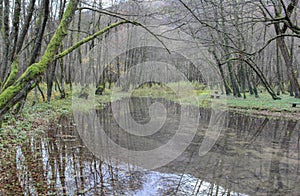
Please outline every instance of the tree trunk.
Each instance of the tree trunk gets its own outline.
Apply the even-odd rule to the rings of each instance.
[[[276,52],[277,58],[276,56],[277,60],[276,66],[277,82],[277,86],[278,84],[277,91],[277,95],[280,95],[280,93],[284,93],[284,86],[283,77],[282,64],[282,60],[280,54],[280,50],[277,42],[276,44]]]
[[[65,98],[65,80],[64,82],[65,78],[65,72],[64,65],[64,61],[62,58],[60,61],[60,71],[61,73],[60,78],[61,90],[60,94],[61,92],[60,98],[63,99]]]
[[[224,87],[225,87],[225,91],[226,95],[230,95],[232,92],[232,90],[231,90],[225,77],[224,71],[220,61],[217,56],[215,51],[212,51],[212,53],[218,65],[219,70],[220,72]]]
[[[78,4],[78,0],[70,0],[67,7],[63,17],[56,31],[46,49],[40,61],[29,66],[13,85],[10,86],[0,93],[0,116],[2,116],[19,101],[26,96],[27,92],[34,88],[38,80],[44,73],[53,60],[57,51],[59,48],[62,41],[66,34],[68,25],[72,19]]]
[[[264,86],[268,92],[272,97],[275,100],[280,100],[281,98],[276,95],[276,94],[271,87],[264,75],[257,65],[251,60],[244,59],[243,61],[253,70],[262,82]],[[255,87],[254,90],[254,91],[257,97],[257,91]]]
[[[288,48],[284,37],[279,35],[283,34],[287,31],[288,27],[285,23],[281,29],[280,23],[274,23],[275,33],[276,31],[277,36],[279,36],[276,40],[278,46],[280,50],[286,65],[288,78],[290,82],[291,93],[295,92],[295,98],[300,98],[300,86],[297,77],[297,73],[293,66],[293,60],[291,50],[290,52]],[[291,21],[291,16],[294,10],[296,10],[299,0],[291,0],[290,3],[286,9],[285,13],[286,17],[287,20]],[[276,17],[280,17],[282,14],[282,8],[283,4],[279,5],[278,5],[276,11],[275,9]]]
[[[57,60],[56,60],[48,67],[47,80],[47,101],[50,102],[51,100],[53,85],[54,80],[55,76],[56,64],[57,66]]]
[[[295,98],[300,98],[300,86],[297,77],[297,73],[295,69],[293,68],[293,64],[291,56],[288,50],[287,46],[283,37],[279,37],[277,40],[277,42],[284,60],[287,68],[287,72],[290,83],[292,90],[295,94]]]
[[[9,0],[4,0],[3,19],[3,26],[1,30],[2,35],[4,44],[3,45],[3,58],[1,66],[0,78],[1,82],[4,82],[5,76],[6,78],[7,69],[9,62],[8,56],[9,52],[10,45],[9,38],[9,17],[10,7]]]

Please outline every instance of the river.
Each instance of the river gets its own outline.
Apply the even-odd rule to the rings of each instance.
[[[19,146],[16,150],[16,173],[19,184],[25,195],[51,194],[56,195],[299,195],[300,191],[300,122],[293,120],[273,119],[266,117],[258,117],[230,112],[226,112],[225,119],[221,131],[217,135],[211,149],[203,155],[199,154],[199,149],[204,141],[212,113],[211,109],[196,109],[192,107],[187,107],[189,112],[185,113],[179,104],[163,99],[141,98],[134,98],[129,101],[130,111],[123,115],[130,115],[138,124],[145,125],[151,121],[149,109],[150,105],[158,102],[164,106],[163,114],[167,114],[165,118],[157,118],[156,120],[163,120],[163,124],[157,128],[157,132],[143,136],[139,136],[126,132],[115,118],[113,104],[108,104],[102,109],[88,114],[78,113],[72,117],[61,116],[58,124],[46,132],[43,137],[34,138],[24,146]],[[126,154],[121,156],[110,150],[109,142],[113,141],[124,149],[145,152],[144,156],[150,164],[160,163],[163,156],[156,159],[146,153],[167,144],[176,134],[182,122],[182,112],[190,119],[194,115],[198,115],[197,129],[187,147],[183,146],[182,152],[163,164],[158,167],[145,166],[131,159],[126,159]],[[108,138],[104,138],[96,132],[100,126]],[[126,100],[118,100],[119,105]],[[97,128],[92,122],[97,122]]]

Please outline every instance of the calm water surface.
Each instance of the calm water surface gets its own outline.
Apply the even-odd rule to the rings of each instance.
[[[56,195],[300,195],[300,155],[299,151],[300,127],[299,121],[272,120],[265,117],[258,118],[239,114],[227,113],[226,122],[216,143],[210,151],[205,156],[199,156],[198,152],[208,123],[211,115],[210,110],[200,110],[200,118],[201,124],[193,140],[186,150],[177,158],[165,166],[150,170],[122,160],[104,158],[100,159],[95,156],[84,143],[80,136],[84,131],[91,129],[93,125],[87,123],[77,124],[78,120],[83,119],[80,115],[73,118],[62,116],[59,120],[59,124],[47,132],[45,137],[32,139],[27,145],[18,147],[16,151],[16,178],[25,195],[51,194]],[[124,132],[113,117],[111,105],[107,104],[103,110],[97,110],[95,120],[99,122],[111,139],[122,147],[134,150],[148,150],[162,145],[174,135],[179,125],[180,105],[163,99],[133,98],[130,102],[130,112],[135,121],[142,124],[149,122],[149,106],[153,103],[158,101],[166,106],[167,118],[164,124],[158,132],[146,137],[138,137]]]

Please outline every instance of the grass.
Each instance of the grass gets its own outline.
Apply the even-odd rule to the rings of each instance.
[[[194,84],[182,82],[178,83],[170,83],[166,85],[153,85],[151,88],[146,85],[128,92],[124,92],[119,88],[113,87],[113,90],[106,89],[103,96],[96,96],[92,98],[96,99],[91,103],[95,103],[95,105],[86,103],[81,99],[74,98],[72,103],[75,103],[77,99],[78,102],[82,103],[78,110],[88,110],[95,107],[100,107],[101,109],[101,104],[111,101],[115,101],[124,97],[142,97],[163,98],[184,104],[189,104],[198,106],[202,108],[219,107],[224,107],[230,110],[241,111],[245,112],[266,111],[270,113],[274,112],[291,113],[300,113],[300,107],[293,108],[292,103],[296,102],[300,102],[300,99],[297,99],[288,95],[281,95],[282,100],[273,100],[270,95],[266,92],[260,93],[258,98],[253,95],[247,94],[247,99],[232,96],[220,95],[220,99],[213,99],[209,96],[215,93],[198,84]],[[89,94],[93,94],[92,90]]]
[[[284,112],[289,111],[291,112],[295,111],[300,111],[299,108],[294,108],[292,107],[292,103],[296,102],[300,102],[300,99],[297,99],[293,97],[286,95],[281,95],[281,100],[273,100],[270,96],[270,95],[265,93],[261,93],[258,98],[257,98],[253,96],[248,96],[247,99],[231,97],[228,98],[227,102],[230,108],[231,107],[236,108],[255,109],[259,110],[280,111]]]
[[[281,100],[273,100],[269,94],[265,92],[260,93],[258,97],[248,94],[246,99],[232,96],[220,95],[220,99],[213,99],[209,96],[214,93],[209,90],[205,89],[198,89],[193,86],[193,89],[187,87],[187,84],[182,83],[180,84],[171,84],[167,86],[161,86],[156,85],[150,88],[146,87],[135,89],[131,94],[131,96],[143,97],[144,96],[156,98],[161,97],[170,100],[179,102],[183,104],[190,104],[205,108],[213,106],[215,107],[220,106],[224,106],[230,109],[258,110],[266,110],[272,112],[300,112],[300,107],[293,108],[292,103],[296,102],[300,103],[300,99],[295,98],[288,95],[281,95]],[[120,92],[117,88],[114,94],[118,94]],[[118,95],[117,97],[122,97],[122,95]],[[123,97],[125,95],[127,95],[123,93]]]

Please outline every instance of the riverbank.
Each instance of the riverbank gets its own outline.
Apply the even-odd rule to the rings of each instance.
[[[277,118],[292,119],[296,120],[300,119],[300,104],[293,108],[291,103],[300,103],[300,99],[295,98],[287,95],[281,95],[281,100],[274,100],[266,93],[260,93],[258,98],[256,96],[247,94],[247,99],[223,95],[219,92],[217,97],[216,92],[212,93],[210,91],[196,88],[191,90],[184,85],[181,87],[176,84],[171,84],[171,88],[164,86],[155,85],[150,88],[146,87],[140,88],[130,92],[125,92],[120,89],[106,90],[102,96],[90,96],[89,99],[95,99],[92,101],[79,98],[74,96],[72,100],[72,93],[68,92],[67,98],[63,99],[59,99],[59,93],[55,93],[50,103],[41,101],[41,99],[32,107],[33,97],[33,92],[30,93],[22,113],[17,115],[9,114],[6,116],[2,125],[0,137],[8,131],[17,132],[20,136],[18,137],[22,138],[26,131],[33,130],[44,130],[60,116],[63,115],[71,115],[73,109],[81,109],[85,111],[94,108],[102,109],[106,103],[120,99],[124,97],[142,97],[163,98],[184,104],[189,104],[196,105],[201,108],[220,107],[227,110],[248,115],[256,115],[267,116],[271,118]],[[77,107],[76,100],[85,107]],[[175,86],[180,93],[174,93]],[[214,93],[214,99],[210,96]],[[0,142],[0,146],[4,144]]]
[[[25,146],[31,143],[34,145],[35,141],[44,137],[45,131],[53,129],[57,126],[59,116],[71,114],[71,98],[63,99],[55,99],[50,102],[52,103],[40,102],[33,106],[32,106],[32,97],[30,95],[26,104],[21,113],[17,115],[7,114],[4,119],[0,133],[0,195],[23,195],[22,188],[19,183],[18,176],[19,169],[16,165],[16,158],[19,147]],[[44,174],[37,172],[35,174],[34,163],[37,159],[37,154],[31,154],[33,155],[28,155],[26,161],[31,163],[32,169],[29,168],[34,175],[41,176]],[[42,189],[38,191],[41,193],[48,191]]]
[[[137,97],[144,97],[163,98],[175,101],[179,100],[184,104],[188,103],[196,105],[200,107],[208,108],[212,105],[215,107],[221,106],[225,109],[234,112],[252,116],[266,116],[270,118],[291,119],[296,120],[300,120],[300,106],[293,108],[291,104],[300,100],[289,96],[283,95],[281,100],[274,101],[265,93],[260,94],[259,99],[249,95],[246,99],[229,96],[221,95],[217,98],[211,98],[211,92],[204,90],[193,90],[192,96],[184,89],[180,90],[180,95],[176,94],[169,88],[155,86],[151,88],[144,88],[138,89],[130,93],[126,93],[120,90],[112,92],[108,90],[101,96],[95,96],[95,101],[93,102],[84,99],[72,99],[71,92],[66,99],[59,99],[59,95],[54,95],[55,98],[49,103],[40,101],[32,107],[33,93],[29,95],[28,99],[21,114],[19,115],[8,114],[5,118],[0,131],[0,193],[18,193],[18,181],[15,177],[18,170],[15,164],[16,159],[17,147],[27,143],[32,142],[30,138],[35,138],[44,137],[45,131],[53,129],[59,126],[58,119],[61,115],[72,116],[72,103],[77,100],[81,103],[87,103],[90,107],[83,107],[86,111],[92,107],[101,108],[105,107],[106,103],[128,96]],[[14,182],[17,184],[8,184],[5,182]],[[92,95],[89,99],[93,99]],[[20,191],[22,190],[20,186]]]
[[[295,107],[291,107],[293,103],[300,103],[300,99],[297,99],[286,94],[280,94],[281,100],[273,100],[267,92],[263,92],[259,94],[259,97],[255,97],[254,95],[246,94],[246,99],[239,97],[235,97],[231,95],[227,96],[222,94],[218,92],[212,92],[208,90],[194,89],[192,91],[184,86],[180,87],[176,86],[176,88],[180,88],[180,90],[176,89],[180,92],[180,95],[174,93],[175,83],[172,89],[164,87],[156,86],[149,88],[146,87],[134,90],[130,93],[126,93],[119,90],[113,91],[115,92],[107,91],[106,95],[98,98],[99,102],[104,102],[110,99],[106,96],[112,96],[112,100],[127,96],[146,97],[159,98],[163,98],[184,104],[190,104],[195,105],[201,108],[209,108],[213,107],[216,108],[220,107],[226,110],[231,111],[237,113],[242,113],[246,115],[263,116],[267,116],[271,118],[277,118],[299,120],[300,118],[300,104]]]
[[[247,99],[239,98],[234,97],[230,96],[227,97],[227,105],[229,110],[234,112],[241,113],[248,115],[261,116],[266,116],[272,118],[288,119],[299,120],[300,118],[300,104],[295,107],[291,107],[293,103],[300,103],[300,99],[297,99],[288,95],[281,95],[281,100],[273,100],[268,93],[261,93],[257,99],[255,96],[247,96]]]
[[[48,115],[67,115],[72,112],[66,109],[66,105],[70,106],[71,100],[53,100],[52,104],[40,103],[35,106],[39,110],[33,109],[29,104],[23,118],[19,118],[18,126],[22,124],[27,133],[26,138],[16,145],[10,147],[5,152],[0,154],[1,158],[0,177],[0,195],[86,195],[93,195],[97,193],[103,193],[104,195],[123,194],[133,195],[137,194],[146,195],[150,193],[163,195],[163,193],[192,195],[198,182],[207,183],[203,188],[203,193],[207,193],[205,187],[211,186],[210,190],[215,187],[217,192],[228,190],[229,194],[242,193],[251,195],[269,193],[274,182],[266,180],[274,174],[279,175],[282,183],[293,182],[290,187],[279,189],[284,193],[296,193],[298,180],[295,164],[295,158],[299,153],[297,142],[299,123],[293,121],[279,120],[274,120],[266,118],[254,118],[243,115],[228,115],[228,124],[218,137],[217,143],[204,157],[198,155],[200,145],[203,135],[203,129],[199,129],[190,145],[178,158],[158,169],[148,170],[139,167],[131,162],[122,163],[123,159],[115,162],[110,159],[96,157],[90,149],[83,135],[79,136],[77,131],[84,130],[89,126],[79,126],[79,122],[75,125],[71,117],[62,116],[58,119],[47,120]],[[106,104],[107,110],[98,111],[96,120],[104,124],[111,138],[118,138],[117,142],[127,145],[134,145],[135,149],[142,149],[146,146],[155,146],[165,139],[172,138],[176,127],[174,123],[179,119],[180,113],[176,112],[169,113],[171,120],[169,119],[161,132],[150,138],[128,138],[121,134],[122,128],[117,126],[113,119],[111,104]],[[136,103],[131,106],[133,111],[143,115],[136,115],[138,123],[147,121],[146,106],[156,100],[146,98],[136,99]],[[174,111],[178,110],[178,104],[165,100],[160,99],[169,111]],[[176,191],[170,192],[174,186],[182,183],[183,175],[189,185],[193,182],[193,186],[182,185]],[[287,175],[276,169],[278,164],[291,172]],[[208,119],[210,113],[207,109],[201,112],[202,119]],[[242,188],[232,189],[233,185],[245,181]],[[217,160],[222,160],[222,164],[211,167]],[[102,136],[95,134],[95,141],[100,141]],[[260,186],[261,179],[271,183]],[[282,152],[289,152],[289,156],[282,158]],[[256,168],[264,168],[257,176]],[[36,118],[26,117],[27,113]],[[228,184],[228,179],[231,179],[232,184]],[[249,181],[253,182],[249,187]],[[26,125],[28,120],[30,126]],[[88,135],[92,132],[86,131]],[[213,175],[219,171],[218,175]]]
[[[58,117],[62,115],[72,115],[72,109],[77,108],[72,106],[72,100],[75,104],[76,99],[81,103],[85,103],[84,107],[78,108],[81,109],[88,110],[92,107],[99,108],[104,108],[106,103],[129,96],[136,97],[142,97],[163,98],[174,101],[180,102],[183,104],[191,104],[199,106],[201,108],[208,108],[212,106],[217,107],[223,107],[223,108],[236,113],[242,113],[246,115],[261,116],[267,116],[270,118],[275,118],[299,120],[300,118],[300,106],[292,107],[292,103],[296,102],[300,102],[300,100],[286,95],[281,95],[282,100],[274,100],[266,93],[261,93],[258,98],[252,95],[247,95],[247,99],[232,97],[234,96],[226,96],[219,93],[218,98],[211,98],[211,91],[200,89],[193,89],[192,96],[190,90],[185,86],[181,87],[176,84],[170,87],[155,85],[150,88],[148,87],[139,88],[129,93],[117,89],[113,91],[107,90],[100,96],[95,96],[95,101],[93,102],[78,98],[72,99],[71,93],[68,93],[69,96],[65,99],[59,99],[59,93],[54,94],[53,98],[50,103],[40,101],[33,106],[32,107],[33,96],[33,92],[30,93],[22,113],[17,115],[9,114],[4,118],[4,121],[0,130],[0,146],[1,152],[8,151],[11,147],[15,146],[36,134],[45,130],[47,130],[56,123]],[[173,93],[175,87],[180,90],[180,94]],[[4,160],[3,156],[0,160]]]

